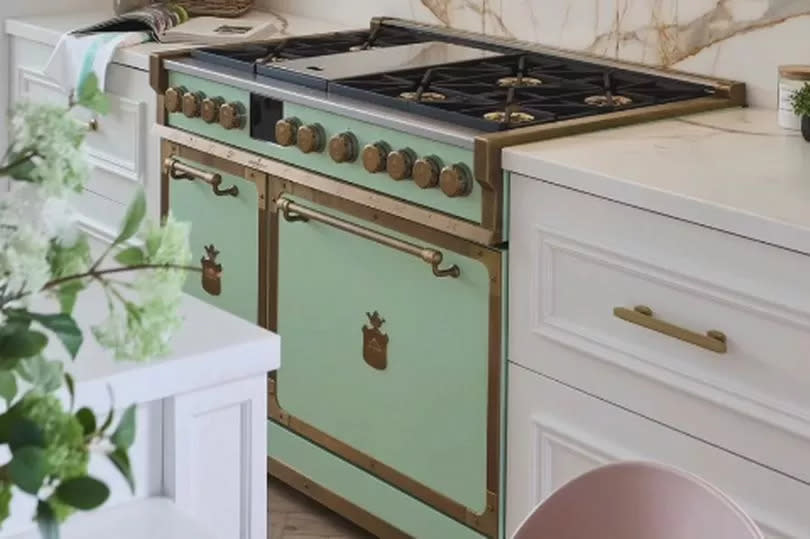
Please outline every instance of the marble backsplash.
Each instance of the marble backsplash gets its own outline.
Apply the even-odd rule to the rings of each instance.
[[[810,63],[810,0],[347,0],[336,2],[321,0],[261,0],[264,7],[284,12],[331,20],[360,27],[365,26],[371,17],[383,15],[400,17],[469,30],[533,41],[552,46],[588,52],[611,57],[747,82],[749,101],[752,105],[775,108],[776,104],[777,65],[792,63]]]

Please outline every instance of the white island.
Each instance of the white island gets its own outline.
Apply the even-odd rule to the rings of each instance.
[[[173,352],[165,359],[143,364],[114,362],[110,353],[99,347],[88,331],[77,361],[68,367],[76,379],[76,408],[87,405],[103,418],[110,408],[110,391],[118,413],[131,404],[138,404],[136,442],[130,453],[137,490],[134,497],[117,471],[102,456],[91,460],[90,474],[103,479],[111,487],[111,498],[100,510],[72,517],[61,530],[63,539],[98,537],[169,539],[188,537],[203,539],[265,539],[267,535],[266,470],[267,372],[276,370],[280,363],[280,342],[278,336],[186,295],[181,310],[185,323],[173,340]],[[39,538],[31,523],[33,506],[27,496],[16,496],[11,519],[4,525],[0,537],[20,539]],[[73,315],[84,329],[106,317],[106,301],[100,290],[89,290],[81,297]],[[52,342],[55,352],[59,342]]]

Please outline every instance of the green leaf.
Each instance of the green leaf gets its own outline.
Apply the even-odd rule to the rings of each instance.
[[[63,364],[59,361],[50,361],[41,356],[35,356],[21,360],[17,366],[16,370],[21,377],[45,393],[50,393],[61,387],[63,379]]]
[[[146,209],[146,204],[143,190],[139,190],[135,198],[130,205],[125,216],[119,235],[115,240],[114,244],[119,244],[127,240],[136,234],[145,215]]]
[[[16,377],[13,372],[5,371],[0,371],[0,395],[7,403],[11,403],[17,393],[17,388]]]
[[[10,177],[16,180],[29,182],[33,181],[32,173],[36,168],[36,164],[29,158],[8,168],[5,173]],[[12,163],[16,161],[21,157],[18,155],[12,155],[8,162]]]
[[[41,500],[38,503],[35,519],[38,525],[42,539],[59,539],[59,530],[58,523],[55,512],[50,504]]]
[[[93,434],[96,430],[96,419],[94,413],[89,408],[83,407],[77,411],[75,415],[80,424],[82,425],[85,436]]]
[[[0,439],[7,442],[12,452],[25,447],[45,447],[45,442],[43,432],[37,424],[31,420],[22,417],[15,413],[6,412],[0,419]]]
[[[36,495],[43,484],[47,471],[47,464],[44,450],[38,447],[28,446],[21,448],[14,452],[12,460],[8,463],[8,470],[9,476],[14,484],[19,488],[27,493]]]
[[[125,410],[117,427],[110,439],[116,447],[120,449],[126,450],[130,448],[134,442],[136,425],[135,414],[135,405],[131,405]]]
[[[134,479],[132,475],[130,462],[126,451],[122,449],[117,449],[113,452],[108,454],[110,460],[124,477],[132,493],[135,494],[135,486]]]
[[[48,340],[46,335],[40,332],[24,329],[19,325],[17,330],[0,338],[0,358],[11,359],[17,359],[28,358],[37,354],[43,350],[46,345]]]
[[[70,397],[70,404],[69,409],[72,410],[75,402],[75,383],[73,377],[68,373],[64,374],[65,383],[67,387]]]
[[[81,331],[75,321],[70,315],[65,313],[53,314],[38,314],[30,312],[26,314],[33,320],[36,321],[54,333],[61,341],[71,356],[71,358],[75,358],[83,341],[83,336]]]
[[[61,312],[65,314],[71,314],[75,305],[79,292],[84,289],[84,284],[78,279],[66,283],[57,289],[56,294],[60,303]]]
[[[63,481],[57,488],[55,492],[60,501],[77,509],[88,511],[95,509],[103,504],[109,496],[110,492],[108,487],[102,482],[94,478],[86,476]]]
[[[99,430],[100,433],[105,433],[112,423],[114,415],[114,412],[112,408],[111,408],[106,417]]]
[[[104,434],[108,430],[111,425],[113,420],[115,407],[114,402],[114,395],[111,387],[107,384],[107,389],[110,400],[110,408],[106,417],[99,430],[99,433]]]
[[[143,263],[145,259],[144,254],[141,248],[134,246],[121,251],[115,256],[115,260],[126,266],[131,266]]]
[[[80,85],[78,93],[78,104],[93,111],[103,114],[107,114],[110,109],[109,101],[100,89],[97,76],[91,72],[84,79]]]

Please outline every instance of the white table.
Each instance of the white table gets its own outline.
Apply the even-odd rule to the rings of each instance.
[[[267,538],[266,449],[266,375],[280,366],[280,342],[278,336],[186,295],[182,308],[185,324],[175,338],[171,357],[146,364],[118,363],[96,344],[89,331],[77,361],[69,367],[76,379],[76,407],[89,406],[103,417],[109,407],[109,389],[114,395],[116,409],[121,410],[133,403],[138,404],[136,442],[130,453],[137,488],[134,497],[117,471],[102,456],[91,460],[91,474],[104,479],[113,491],[107,504],[97,511],[76,516],[65,525],[63,537],[173,538],[178,537],[206,537],[201,530],[212,539]],[[31,529],[32,505],[29,497],[18,496],[0,537],[38,537]],[[81,296],[74,316],[84,328],[105,319],[106,303],[100,290],[91,290]],[[157,520],[158,526],[149,529],[144,519]],[[107,533],[118,525],[118,534]]]

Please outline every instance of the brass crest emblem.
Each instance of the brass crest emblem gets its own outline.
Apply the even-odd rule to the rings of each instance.
[[[203,289],[211,295],[216,296],[221,295],[221,285],[222,265],[216,262],[217,257],[220,253],[213,244],[205,247],[206,256],[201,257],[202,271],[201,279]]]
[[[367,364],[376,369],[383,370],[387,368],[387,346],[389,342],[389,338],[387,334],[382,333],[380,329],[385,322],[376,310],[373,314],[366,313],[371,326],[364,325],[362,329],[363,337],[363,357]]]

